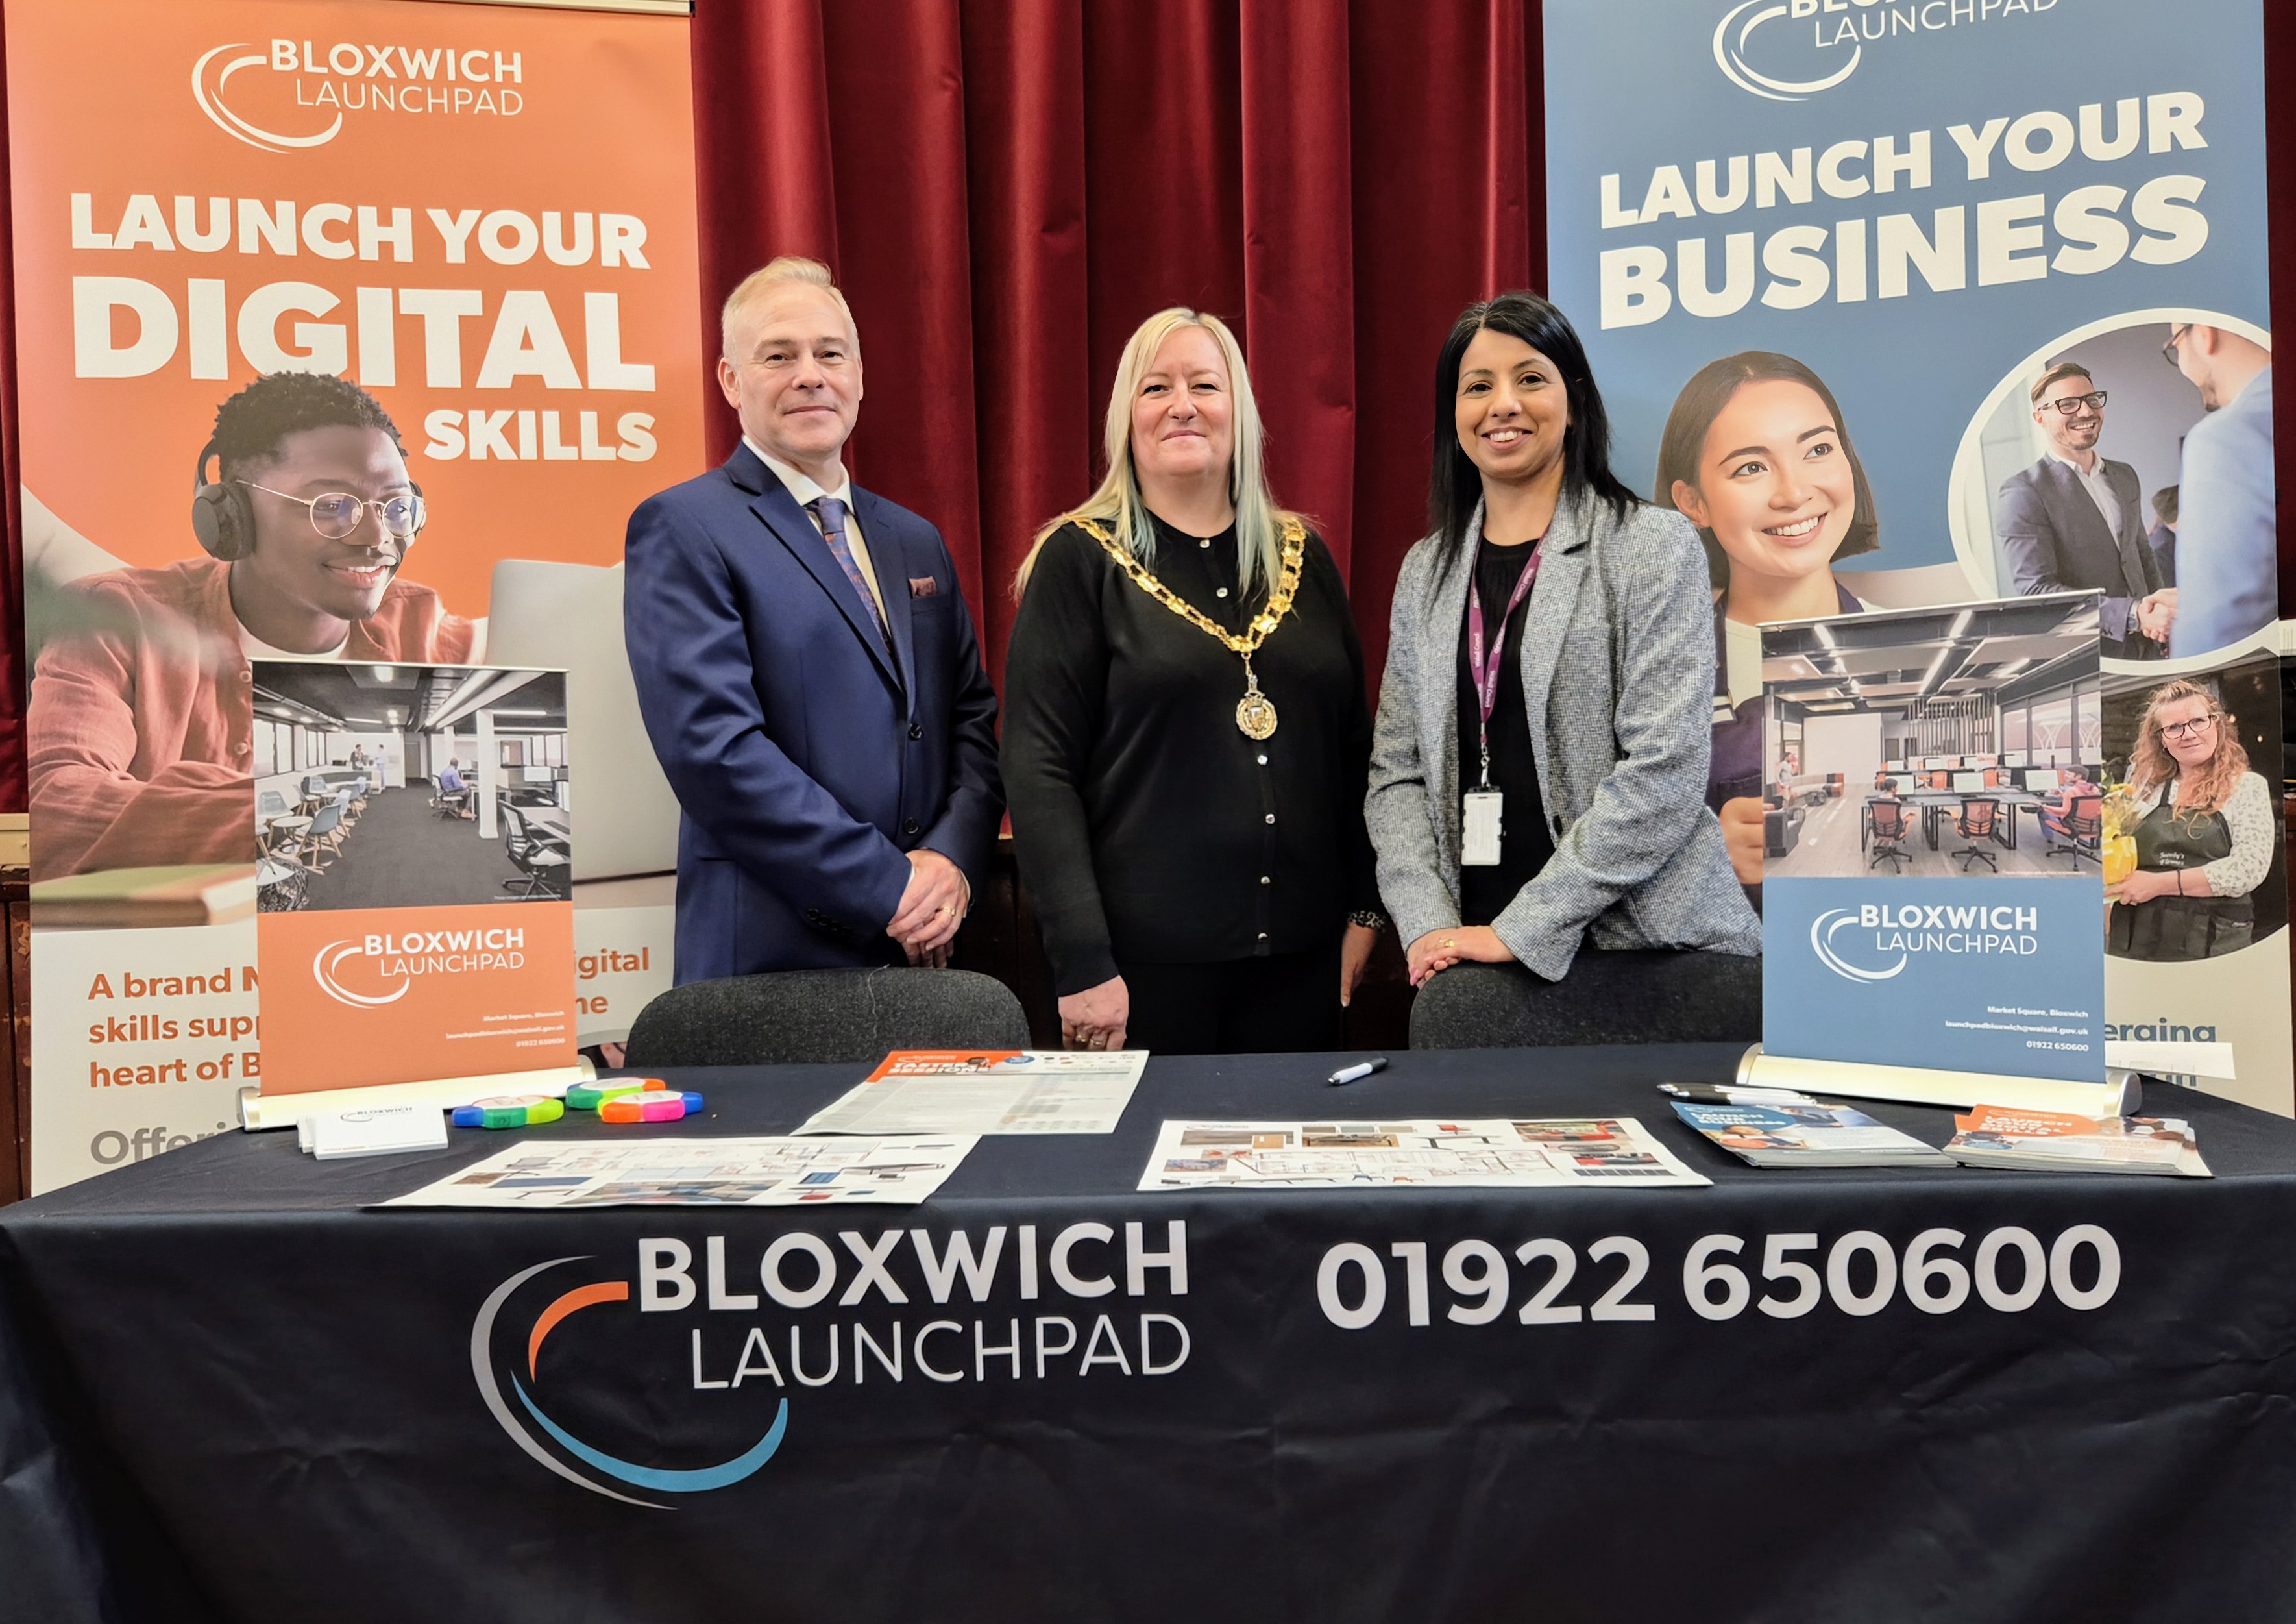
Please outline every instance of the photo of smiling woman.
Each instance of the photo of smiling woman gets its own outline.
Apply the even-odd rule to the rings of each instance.
[[[1878,548],[1878,520],[1871,490],[1831,390],[1803,363],[1776,352],[1750,351],[1713,361],[1693,376],[1679,393],[1663,432],[1653,494],[1657,505],[1678,509],[1699,530],[1714,592],[1713,738],[1706,800],[1720,818],[1740,882],[1753,887],[1763,879],[1764,819],[1759,624],[1857,612],[1865,606],[1833,577],[1833,562]]]
[[[2107,923],[2107,952],[2122,958],[2187,961],[2217,956],[2247,947],[2254,938],[2257,912],[2251,897],[2272,868],[2278,818],[2270,785],[2252,770],[2234,719],[2203,683],[2179,678],[2152,692],[2142,715],[2129,767],[2130,791],[2135,802],[2134,869],[2105,890],[2112,905]]]

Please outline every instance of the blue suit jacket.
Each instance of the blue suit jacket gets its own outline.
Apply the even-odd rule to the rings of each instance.
[[[2278,618],[2276,485],[2270,368],[2267,368],[2231,402],[2203,418],[2186,433],[2182,454],[2178,559],[2183,579],[2180,605],[2171,632],[2171,654],[2179,659],[2211,652],[2249,638]]]
[[[681,805],[675,978],[679,982],[757,972],[899,962],[899,949],[883,934],[912,874],[904,852],[925,846],[955,861],[978,890],[1002,814],[995,732],[996,703],[950,557],[934,526],[857,487],[852,502],[883,595],[895,647],[890,657],[868,609],[815,526],[778,479],[744,445],[719,469],[651,497],[632,514],[627,533],[626,634],[640,707],[656,752]]]

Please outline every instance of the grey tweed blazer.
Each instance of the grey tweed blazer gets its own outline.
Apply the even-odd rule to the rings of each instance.
[[[1703,555],[1692,525],[1677,513],[1639,505],[1621,522],[1598,499],[1565,497],[1550,529],[1522,641],[1521,672],[1538,775],[1556,853],[1492,925],[1518,960],[1549,980],[1563,977],[1584,939],[1599,948],[1698,947],[1751,956],[1759,952],[1760,925],[1734,876],[1718,822],[1703,803],[1710,757],[1715,634]],[[1375,727],[1365,810],[1381,894],[1406,946],[1427,931],[1459,924],[1461,829],[1456,674],[1473,549],[1446,558],[1439,535],[1414,545],[1402,564],[1393,600],[1390,646]]]

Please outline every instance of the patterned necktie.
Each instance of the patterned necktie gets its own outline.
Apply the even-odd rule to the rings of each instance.
[[[805,504],[816,521],[832,551],[862,602],[870,609],[889,654],[891,651],[890,640],[881,606],[853,553],[846,530],[847,504],[834,497],[824,496]]]

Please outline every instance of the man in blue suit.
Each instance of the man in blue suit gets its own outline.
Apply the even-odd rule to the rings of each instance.
[[[2176,324],[2165,351],[2199,391],[2206,416],[2188,431],[2182,448],[2182,523],[2177,538],[2185,582],[2170,652],[2178,659],[2215,652],[2251,636],[2277,619],[2276,490],[2269,350],[2240,332],[2203,324]]]
[[[632,514],[627,536],[626,633],[642,714],[682,810],[677,889],[676,980],[793,969],[898,964],[944,965],[1002,817],[993,693],[947,549],[927,521],[851,484],[840,460],[864,392],[857,331],[824,265],[785,257],[750,276],[726,301],[719,383],[742,421],[742,443],[719,469],[652,496]]]
[[[2108,658],[2136,660],[2162,657],[2176,612],[2176,594],[2165,591],[2140,513],[2141,487],[2134,468],[2098,454],[2106,398],[2080,364],[2062,363],[2048,369],[2030,391],[2033,418],[2048,444],[2048,454],[2003,482],[1995,517],[2005,596],[2081,589],[2102,591],[2102,653]]]

